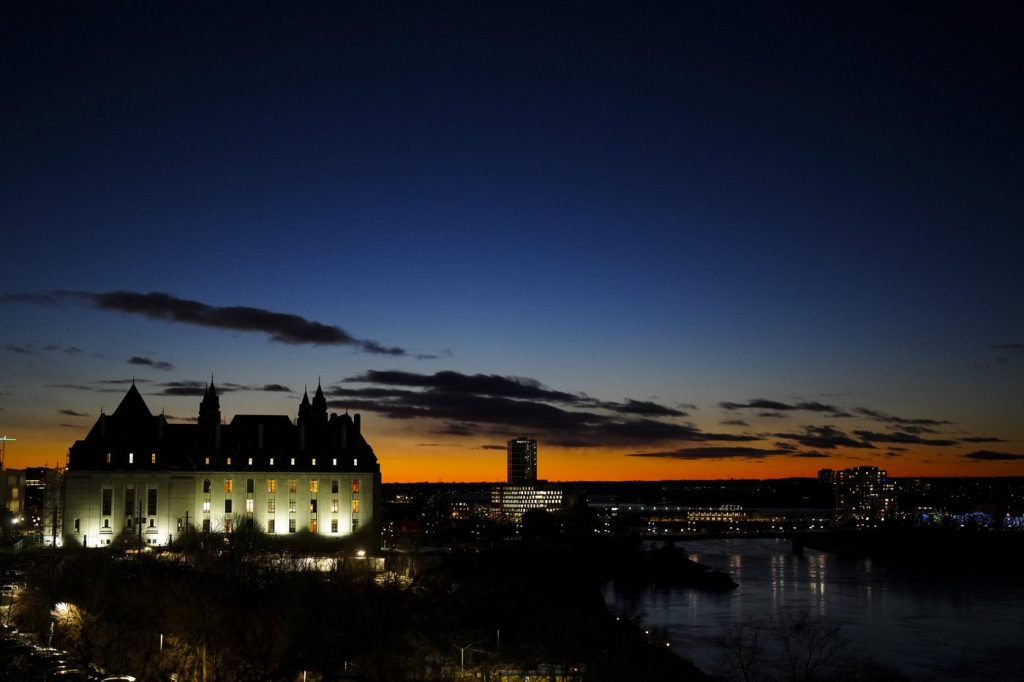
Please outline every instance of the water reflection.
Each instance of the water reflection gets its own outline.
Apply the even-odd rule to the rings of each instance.
[[[708,671],[714,662],[713,642],[730,623],[774,616],[781,611],[822,616],[841,626],[844,634],[854,645],[881,661],[894,665],[917,680],[985,680],[1019,679],[1016,672],[1024,666],[1024,653],[1017,646],[1024,609],[1024,576],[968,580],[930,577],[892,570],[876,562],[851,560],[807,549],[802,556],[793,556],[789,542],[769,539],[727,539],[689,542],[686,547],[692,559],[729,572],[741,586],[728,593],[704,592],[688,589],[654,590],[626,595],[610,587],[606,595],[609,601],[641,610],[647,623],[667,629],[677,650]]]

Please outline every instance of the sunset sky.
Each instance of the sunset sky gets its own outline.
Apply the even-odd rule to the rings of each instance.
[[[816,475],[817,470],[873,463],[896,475],[1024,475],[1024,10],[1019,3],[501,3],[248,3],[184,6],[175,3],[5,4],[0,13],[0,426],[10,467],[59,464],[104,410],[113,411],[133,378],[152,410],[179,420],[193,418],[212,372],[225,413],[296,414],[304,386],[322,384],[334,411],[360,412],[386,481],[502,480],[505,440],[525,433],[538,438],[540,476],[551,480],[749,478]]]

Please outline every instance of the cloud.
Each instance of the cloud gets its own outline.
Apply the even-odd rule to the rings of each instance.
[[[816,451],[803,451],[792,454],[794,457],[803,458],[827,458],[831,457],[831,455],[823,453]]]
[[[1001,438],[989,436],[971,436],[969,437],[963,437],[959,440],[966,443],[973,443],[977,444],[984,443],[999,443],[1008,442]]]
[[[866,442],[855,440],[842,431],[830,425],[824,426],[803,426],[805,433],[776,433],[775,437],[791,440],[808,447],[824,449],[833,449],[837,447],[864,448],[874,448],[871,444]]]
[[[160,361],[156,361],[150,358],[142,356],[133,356],[128,361],[128,363],[133,365],[148,366],[161,370],[167,371],[175,369],[171,363]]]
[[[745,421],[741,419],[730,419],[719,422],[722,425],[731,425],[736,426],[749,427],[749,424]]]
[[[70,409],[59,409],[58,413],[66,416],[77,417],[87,417],[90,416],[86,413],[78,412],[74,410]]]
[[[488,450],[500,450],[504,451],[507,450],[507,445],[499,445],[485,444],[479,446],[479,449]]]
[[[685,460],[724,459],[761,459],[777,455],[792,454],[788,451],[776,449],[765,449],[750,447],[697,447],[693,448],[683,448],[667,451],[635,453],[626,456],[633,457],[679,459]]]
[[[38,353],[31,344],[20,345],[10,344],[5,344],[3,348],[7,351],[19,354],[28,355],[34,355]]]
[[[720,402],[719,406],[730,411],[750,409],[764,410],[773,413],[771,416],[777,416],[777,413],[792,411],[803,411],[827,413],[833,416],[849,416],[842,409],[834,405],[813,401],[803,401],[795,403],[786,403],[774,400],[760,398],[739,402]]]
[[[880,433],[863,430],[857,430],[854,433],[867,442],[878,443],[915,444],[937,446],[950,446],[959,444],[957,440],[945,439],[927,439],[911,433],[902,432],[884,433]]]
[[[1024,460],[1024,454],[1010,453],[984,450],[980,450],[962,455],[963,458],[981,461],[1013,461]]]
[[[265,384],[264,387],[257,389],[264,392],[285,392],[290,393],[291,389],[288,387],[280,384],[274,383],[269,384]]]
[[[993,344],[990,348],[994,350],[1002,350],[1014,352],[1024,352],[1024,343],[1016,342],[1003,342],[1005,343]]]
[[[926,418],[906,418],[895,416],[876,410],[864,407],[857,407],[854,411],[861,415],[866,416],[876,421],[893,424],[925,426],[936,426],[953,424],[953,422],[946,420]]]
[[[4,295],[4,301],[54,305],[68,299],[84,301],[99,309],[143,316],[150,319],[245,332],[255,332],[268,334],[272,341],[289,344],[330,345],[351,346],[368,353],[401,356],[408,355],[403,348],[384,346],[376,341],[356,338],[340,327],[306,319],[298,315],[244,306],[214,306],[198,301],[178,298],[163,292],[142,293],[126,291],[99,293],[80,291],[53,291]]]
[[[326,388],[330,407],[376,412],[389,419],[426,419],[442,422],[439,433],[458,435],[506,435],[519,432],[535,433],[550,444],[572,447],[630,446],[671,441],[754,441],[757,437],[703,432],[693,425],[677,421],[685,413],[673,407],[628,398],[620,402],[599,400],[583,394],[549,388],[532,378],[491,374],[465,374],[450,370],[427,374],[393,370],[371,370],[349,378],[345,382],[368,385],[356,387],[337,385]]]

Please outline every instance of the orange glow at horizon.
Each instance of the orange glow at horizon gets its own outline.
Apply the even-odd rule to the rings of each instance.
[[[665,457],[628,457],[636,449],[570,448],[546,445],[541,437],[538,441],[538,477],[551,481],[705,480],[816,477],[819,470],[869,465],[885,469],[893,477],[925,477],[1024,476],[1024,461],[968,461],[953,453],[940,457],[929,451],[911,451],[898,458],[872,457],[861,451],[837,451],[827,458],[807,458],[776,456],[759,459],[736,458],[688,460]],[[506,477],[506,453],[504,449],[488,449],[461,443],[422,445],[422,437],[412,433],[381,430],[376,436],[372,428],[365,434],[379,459],[384,483],[445,482],[503,482]],[[19,440],[6,444],[5,467],[12,469],[39,466],[63,466],[71,445],[91,428],[91,423],[78,430],[30,426],[8,435]]]

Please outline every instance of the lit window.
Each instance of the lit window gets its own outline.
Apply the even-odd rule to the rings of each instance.
[[[339,510],[339,504],[337,499],[333,499],[331,502],[331,512],[336,514]]]
[[[231,467],[232,461],[231,457],[227,457],[226,460],[226,465]]]
[[[331,533],[337,533],[338,531],[338,521],[339,520],[336,519],[332,520],[330,525],[331,531]]]
[[[337,460],[336,458],[332,458],[332,466],[337,466]]]
[[[205,513],[209,513],[211,508],[211,501],[209,500],[204,500],[202,504],[202,511]]]
[[[249,457],[247,461],[248,465],[251,466],[253,465],[253,458]]]
[[[129,464],[133,464],[134,455],[135,454],[130,452],[129,454],[129,458],[128,462]]]
[[[314,480],[316,479],[310,481],[309,485],[309,489],[311,493],[318,493],[318,480]]]
[[[268,513],[273,514],[276,512],[276,499],[271,498],[267,500],[267,509]]]
[[[314,519],[310,521],[310,530],[313,534],[317,532],[317,523],[316,519]]]
[[[210,456],[209,458],[208,456],[204,458],[204,464],[207,466],[211,465],[210,464]]]
[[[267,479],[267,494],[276,494],[276,480],[272,479]]]
[[[294,494],[297,490],[297,481],[295,480],[289,480],[288,483],[288,492]]]
[[[296,503],[294,499],[290,499],[288,504],[289,506],[289,510],[288,508],[289,513],[295,513],[296,511]]]
[[[296,531],[296,521],[294,518],[290,519],[289,520],[289,533],[295,533]]]
[[[107,464],[111,464],[112,460],[112,453],[108,452],[106,454],[106,462]]]
[[[275,458],[271,457],[269,459],[269,465],[272,466],[274,465],[274,459]]]
[[[157,457],[156,453],[151,453],[151,464],[156,464],[157,462]]]
[[[290,465],[293,466],[295,465],[295,458],[290,458]]]
[[[252,513],[254,510],[254,500],[250,498],[245,500],[245,509],[247,513]]]
[[[353,501],[352,499],[352,513],[355,514],[359,512],[359,501],[358,499],[354,499]]]
[[[358,459],[353,458],[353,467],[358,466]]]
[[[311,466],[316,466],[316,462],[317,462],[316,458],[312,458],[311,462]]]
[[[233,479],[226,479],[224,482],[224,491],[227,495],[233,492]]]
[[[354,494],[358,494],[359,492],[359,480],[354,478],[351,482],[351,487],[353,495]]]
[[[267,520],[267,532],[274,535],[276,526],[275,519],[272,518]]]

